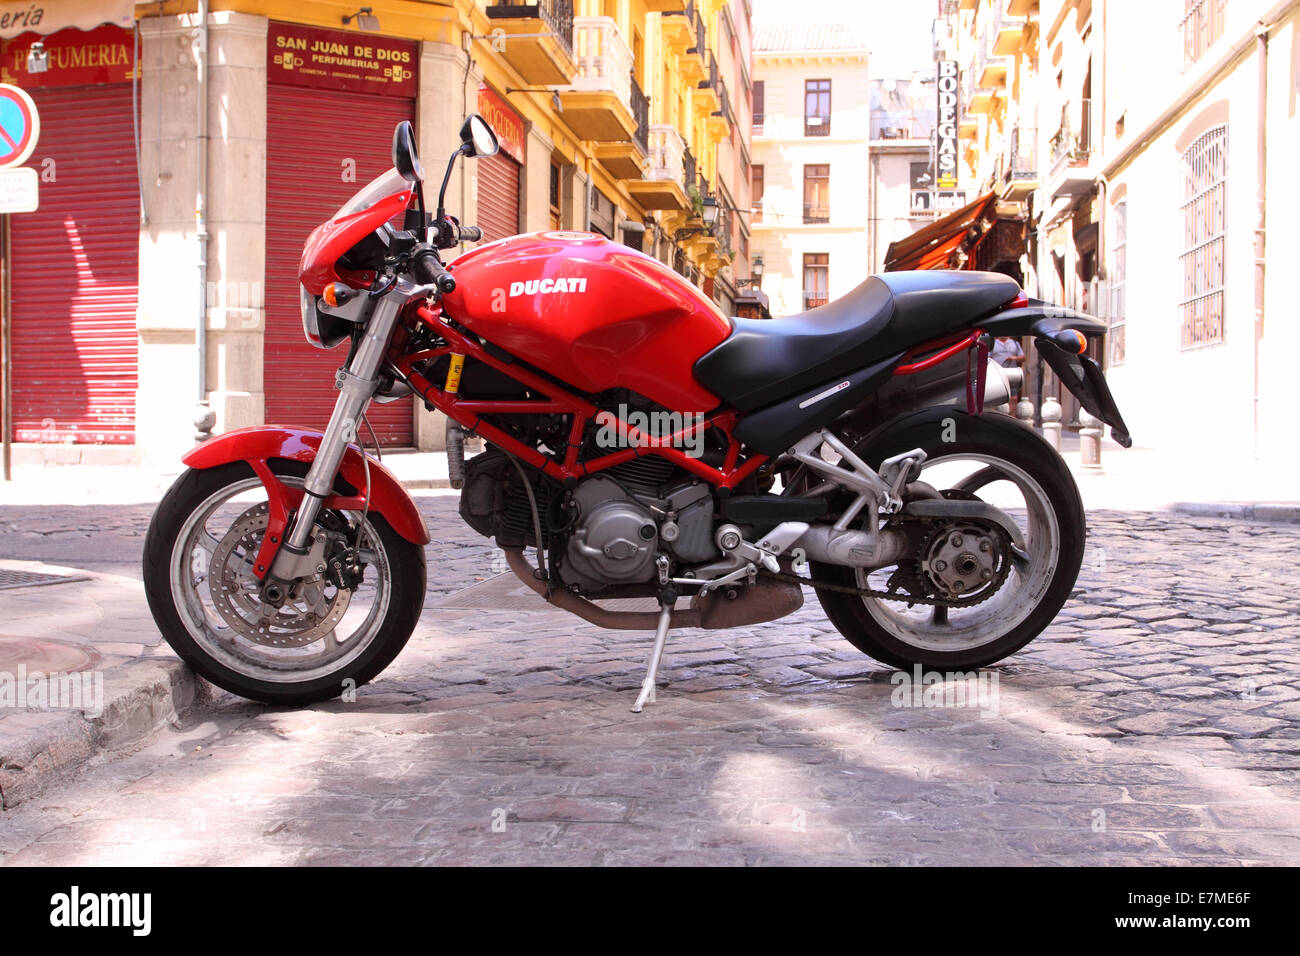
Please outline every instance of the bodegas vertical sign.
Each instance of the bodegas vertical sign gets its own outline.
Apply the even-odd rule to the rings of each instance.
[[[417,93],[416,67],[418,46],[415,41],[326,30],[290,24],[272,22],[268,29],[268,74],[271,82],[305,87],[368,93],[415,99]]]
[[[945,60],[937,63],[937,111],[936,189],[956,189],[958,184],[958,155],[957,151],[959,104],[959,71],[957,61]]]

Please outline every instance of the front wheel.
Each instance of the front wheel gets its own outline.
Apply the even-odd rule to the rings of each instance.
[[[279,608],[264,602],[252,567],[267,525],[267,494],[249,465],[238,461],[221,467],[185,472],[164,496],[151,522],[144,546],[144,581],[150,609],[165,639],[181,658],[212,683],[241,696],[268,703],[301,704],[330,699],[370,681],[398,655],[413,630],[423,606],[426,566],[423,548],[400,537],[380,515],[322,510],[313,533],[325,537],[330,548],[356,547],[365,566],[361,582],[353,589],[338,587],[323,572],[297,580]],[[271,468],[286,484],[301,486],[307,466],[294,462],[274,461]]]
[[[919,447],[928,454],[920,478],[950,498],[979,498],[1010,514],[1022,530],[1026,551],[1012,559],[986,560],[986,552],[999,550],[998,535],[955,523],[918,537],[919,551],[895,567],[869,571],[812,563],[813,580],[876,590],[946,597],[961,589],[963,606],[944,607],[823,590],[817,595],[832,624],[858,649],[884,663],[905,669],[918,665],[935,670],[978,668],[1000,660],[1027,644],[1050,624],[1071,593],[1084,555],[1086,528],[1081,498],[1071,474],[1058,453],[1025,426],[1004,416],[975,417],[953,409],[929,410],[904,419],[856,451],[875,469],[884,459]],[[985,586],[970,576],[959,582],[953,569],[963,559],[990,580]]]

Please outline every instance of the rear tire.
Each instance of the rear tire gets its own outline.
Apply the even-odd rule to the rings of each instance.
[[[914,614],[915,626],[902,611],[906,604],[818,589],[817,596],[833,625],[859,650],[881,662],[904,669],[918,665],[934,671],[979,668],[999,661],[1026,645],[1050,624],[1071,594],[1085,550],[1086,526],[1082,502],[1073,477],[1058,453],[1032,431],[1003,415],[975,416],[953,409],[923,411],[885,427],[884,433],[867,439],[855,451],[874,469],[886,458],[920,447],[930,456],[925,467],[971,455],[1002,462],[1025,478],[1023,484],[1042,496],[1040,528],[1029,527],[1031,533],[1056,536],[1053,546],[1040,540],[1038,550],[1052,567],[1040,566],[1042,575],[1028,599],[1017,605],[1008,603],[1007,628],[1001,634],[996,616],[974,633],[989,637],[969,646],[944,647],[942,625],[930,627],[936,638],[929,640],[922,614]],[[866,576],[849,567],[811,563],[813,579],[848,586],[863,586]],[[1014,585],[1015,569],[987,605],[1004,597],[1002,590]],[[980,609],[981,604],[969,609],[953,609],[952,615]],[[874,579],[867,585],[879,589],[881,585]],[[1030,551],[1035,552],[1035,541],[1028,541]],[[997,604],[985,611],[992,615]]]
[[[331,599],[324,583],[319,587],[319,606],[343,607],[340,618],[315,625],[319,631],[336,625],[306,646],[293,646],[313,635],[311,609],[304,611],[298,635],[288,631],[279,647],[257,634],[257,622],[240,618],[232,625],[231,614],[250,605],[248,564],[231,552],[228,572],[245,590],[228,587],[224,615],[213,610],[217,604],[207,563],[214,554],[232,550],[219,535],[228,535],[216,514],[234,515],[256,527],[248,505],[267,496],[251,467],[240,461],[209,469],[185,471],[167,492],[153,516],[145,541],[143,571],[148,604],[165,639],[177,654],[207,680],[240,696],[271,704],[297,705],[330,699],[369,682],[391,663],[409,639],[423,607],[426,566],[424,548],[400,537],[380,514],[368,513],[361,547],[374,558],[356,592],[335,592]],[[343,630],[356,595],[373,586],[369,613],[358,603],[356,614],[367,614],[352,646],[336,634]],[[296,462],[271,461],[272,471],[292,481],[305,475],[306,466]],[[256,530],[248,530],[249,540],[261,540]]]

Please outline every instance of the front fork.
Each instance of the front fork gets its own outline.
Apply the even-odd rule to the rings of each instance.
[[[361,422],[378,385],[378,373],[384,360],[392,333],[403,306],[420,289],[407,279],[399,278],[389,292],[379,299],[367,324],[361,341],[346,364],[336,375],[336,387],[340,393],[322,440],[304,481],[304,494],[263,584],[263,595],[272,603],[278,603],[286,592],[286,586],[298,578],[316,572],[317,559],[312,554],[312,533],[324,499],[333,494],[336,477],[348,444],[356,440]]]

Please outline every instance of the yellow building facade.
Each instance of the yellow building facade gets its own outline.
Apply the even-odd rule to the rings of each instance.
[[[739,279],[748,278],[750,6],[747,0],[311,0],[168,0],[146,3],[88,0],[75,23],[48,33],[5,32],[7,81],[33,87],[54,129],[73,129],[84,115],[102,116],[106,132],[135,146],[122,156],[120,208],[78,207],[87,219],[113,218],[115,250],[138,247],[137,283],[115,294],[123,311],[110,344],[119,384],[110,408],[49,409],[15,399],[20,444],[51,447],[28,458],[91,461],[105,440],[117,445],[112,461],[172,462],[208,424],[214,432],[276,421],[318,425],[328,416],[336,357],[308,349],[298,327],[295,264],[307,231],[385,167],[394,122],[412,120],[429,177],[440,177],[466,114],[483,113],[498,132],[503,150],[491,158],[458,163],[448,186],[447,210],[485,229],[486,239],[555,227],[598,232],[659,258],[695,282],[726,311],[731,310]],[[441,417],[408,400],[374,410],[381,438],[388,446],[438,449],[444,432]],[[111,75],[59,70],[91,42],[122,51],[131,63]],[[95,144],[52,136],[31,162],[72,162],[61,150],[94,151]],[[54,67],[41,76],[26,73],[27,53],[38,40],[52,50]],[[17,317],[33,343],[59,333],[33,324],[45,319]],[[73,180],[44,186],[52,211]],[[39,213],[24,226],[43,236]],[[58,222],[44,230],[59,242]]]

